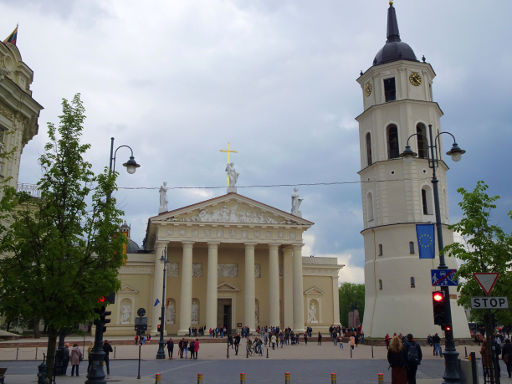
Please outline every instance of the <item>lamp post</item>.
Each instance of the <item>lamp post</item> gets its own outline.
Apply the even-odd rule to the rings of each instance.
[[[451,136],[453,140],[452,148],[446,154],[451,156],[453,161],[456,162],[460,160],[461,156],[465,151],[458,146],[453,135],[449,132],[439,132],[433,140],[432,125],[429,123],[429,140],[428,150],[430,150],[430,155],[427,150],[428,164],[432,171],[432,181],[434,197],[435,214],[438,243],[439,258],[440,262],[438,268],[441,269],[449,269],[445,262],[445,258],[442,251],[444,247],[443,239],[438,187],[438,181],[436,173],[436,169],[439,164],[439,152],[441,151],[439,140],[440,135],[447,134]],[[449,286],[442,286],[441,289],[443,293],[444,301],[444,312],[446,315],[447,328],[445,330],[445,350],[444,354],[445,362],[444,383],[460,383],[460,378],[457,361],[458,353],[455,348],[449,291]],[[404,151],[400,156],[407,158],[418,155],[412,151],[408,141],[414,136],[421,136],[420,132],[409,136]]]
[[[166,269],[167,264],[169,261],[167,255],[167,247],[165,247],[162,255],[160,259],[163,265],[163,282],[162,299],[161,306],[160,329],[160,336],[158,352],[157,351],[156,359],[165,359],[164,342],[164,335],[163,337],[164,329],[164,318],[165,314],[164,310],[165,296]]]
[[[105,356],[105,353],[103,349],[103,331],[104,326],[101,322],[95,321],[96,328],[95,329],[95,339],[93,348],[91,351],[90,358],[91,362],[88,369],[86,384],[106,384],[105,375],[102,364]],[[131,153],[129,160],[122,165],[126,167],[129,174],[133,174],[140,165],[135,162],[132,148],[126,145],[121,145],[114,150],[114,137],[111,137],[111,141],[109,163],[109,174],[113,171],[115,172],[116,154],[119,149],[125,147],[129,148]],[[111,197],[110,193],[106,196],[109,201]]]

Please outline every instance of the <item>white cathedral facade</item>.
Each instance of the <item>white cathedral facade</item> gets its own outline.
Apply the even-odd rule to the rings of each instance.
[[[443,113],[439,105],[433,100],[432,90],[435,73],[431,65],[424,60],[418,61],[411,47],[400,40],[395,10],[391,2],[388,11],[387,40],[382,49],[377,53],[372,66],[357,79],[362,89],[364,111],[358,116],[361,162],[360,174],[364,226],[363,230],[365,258],[365,309],[363,327],[366,336],[379,338],[394,333],[412,334],[422,338],[442,330],[433,323],[431,269],[437,268],[439,261],[437,249],[435,259],[420,259],[415,224],[435,223],[435,219],[431,178],[432,172],[428,164],[427,125],[432,124],[435,137],[441,130],[440,119]],[[446,176],[448,169],[442,153],[438,169],[440,208],[443,226],[443,238],[446,244],[453,242],[453,233],[447,227],[449,217]],[[463,308],[456,304],[456,292],[452,287],[451,302],[454,336],[459,339],[469,337],[468,323]],[[415,134],[409,143],[418,156],[414,158],[400,157],[410,136]],[[448,256],[446,264],[451,268],[456,268],[456,261]]]

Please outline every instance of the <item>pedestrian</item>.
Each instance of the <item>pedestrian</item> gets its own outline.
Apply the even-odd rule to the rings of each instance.
[[[355,344],[355,336],[352,334],[349,338],[349,344],[351,349],[354,350]]]
[[[502,349],[502,358],[507,367],[508,377],[511,378],[512,368],[512,345],[509,339],[505,339],[505,343]]]
[[[135,335],[134,342],[135,340],[135,345],[138,345],[138,341],[139,337],[138,335]]]
[[[390,338],[388,333],[387,332],[384,338],[385,343],[386,347],[386,349],[389,349],[390,342]]]
[[[421,364],[422,356],[422,352],[421,348],[417,342],[413,340],[413,335],[409,333],[406,337],[406,341],[404,347],[406,353],[407,375],[407,380],[408,384],[416,384],[416,375],[417,367]]]
[[[87,372],[89,372],[91,365],[92,361],[92,357],[91,354],[94,346],[93,342],[89,342],[87,355],[88,357],[88,365]]]
[[[109,353],[114,351],[113,350],[112,347],[108,341],[109,340],[105,340],[103,344],[103,349],[105,353],[104,359],[107,371],[107,375],[110,375],[110,367],[109,363],[110,361],[109,357]]]
[[[193,340],[191,340],[189,344],[190,358],[191,359],[193,359],[194,355],[195,347],[195,341]]]
[[[272,334],[271,339],[272,349],[275,350],[276,342],[276,338],[275,334]]]
[[[434,357],[435,356],[440,355],[438,356],[442,357],[442,353],[441,340],[437,332],[432,338],[433,348]]]
[[[306,331],[304,334],[304,341],[305,345],[307,345],[308,339],[308,335]]]
[[[340,335],[338,337],[338,341],[340,349],[343,349],[343,338],[340,332]]]
[[[79,376],[79,364],[83,357],[79,347],[78,344],[74,344],[72,349],[71,352],[70,361],[72,366],[71,375],[72,377],[74,374],[76,370],[76,376]]]
[[[185,354],[185,359],[189,358],[188,357],[188,344],[189,344],[188,340],[185,340],[184,338],[183,345],[183,350]]]
[[[199,343],[198,339],[196,339],[194,345],[194,359],[197,359],[198,357]]]
[[[391,384],[407,384],[406,356],[401,340],[398,337],[394,336],[391,341],[388,349],[387,358],[388,361],[392,370]]]
[[[235,354],[238,355],[239,347],[240,342],[241,338],[240,334],[237,333],[236,337],[235,335],[234,346],[235,350]]]
[[[173,357],[174,342],[172,338],[170,337],[166,344],[167,346],[168,353],[169,359],[172,359]]]
[[[322,343],[322,335],[320,331],[318,333],[318,345],[321,345]]]
[[[179,342],[179,351],[180,359],[184,358],[183,357],[183,355],[184,345],[185,341],[183,337]]]

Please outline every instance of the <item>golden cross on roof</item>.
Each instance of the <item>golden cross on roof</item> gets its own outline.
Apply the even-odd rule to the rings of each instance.
[[[221,149],[220,152],[227,152],[227,164],[231,163],[230,162],[230,153],[239,153],[235,150],[231,150],[230,148],[230,144],[228,141],[227,146],[227,150]]]

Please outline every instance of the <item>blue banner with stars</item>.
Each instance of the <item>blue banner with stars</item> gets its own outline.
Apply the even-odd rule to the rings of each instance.
[[[434,224],[417,224],[416,226],[418,246],[419,250],[419,259],[435,259],[435,245]]]

